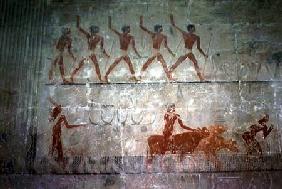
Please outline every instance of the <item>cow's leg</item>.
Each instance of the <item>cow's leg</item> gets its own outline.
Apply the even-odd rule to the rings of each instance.
[[[182,162],[184,158],[185,154],[183,151],[181,151],[180,156],[180,161]]]
[[[188,164],[188,168],[190,171],[194,171],[196,166],[195,157],[195,155],[194,154],[190,154],[189,157]]]
[[[181,172],[181,169],[183,165],[183,161],[185,153],[182,151],[181,151],[178,159],[179,161],[178,160],[177,171],[180,172]]]
[[[160,171],[163,172],[164,171],[163,160],[164,155],[162,154],[160,157]]]
[[[146,164],[152,164],[153,156],[152,151],[153,150],[149,149],[149,156],[148,153],[148,149],[147,151]]]
[[[154,156],[153,155],[153,151],[151,147],[149,147],[149,155],[148,153],[148,149],[147,151],[146,166],[147,173],[148,172],[152,172],[152,165]]]

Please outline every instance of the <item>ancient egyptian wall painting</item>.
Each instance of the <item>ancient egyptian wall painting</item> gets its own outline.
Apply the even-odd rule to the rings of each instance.
[[[282,166],[271,163],[273,158],[280,158],[277,154],[281,153],[281,138],[280,133],[282,92],[280,63],[282,54],[274,39],[263,39],[264,27],[255,26],[225,25],[199,24],[183,15],[184,8],[180,7],[176,10],[167,10],[166,14],[159,14],[160,9],[141,15],[142,11],[124,6],[124,12],[112,9],[105,11],[95,8],[91,11],[53,12],[50,17],[52,27],[47,27],[44,58],[45,64],[38,119],[40,123],[37,129],[37,147],[35,168],[38,172],[75,173],[131,172],[162,171],[223,171],[269,169]]]

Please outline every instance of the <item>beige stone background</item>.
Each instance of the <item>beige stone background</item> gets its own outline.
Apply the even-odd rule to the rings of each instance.
[[[11,11],[4,14],[0,21],[1,43],[1,134],[1,170],[5,173],[57,173],[142,172],[144,163],[142,157],[146,156],[146,140],[149,135],[162,133],[165,105],[172,102],[176,103],[177,111],[186,123],[194,128],[216,123],[227,124],[229,129],[224,136],[237,140],[241,152],[234,156],[224,151],[220,155],[221,160],[227,163],[223,167],[222,171],[262,170],[281,169],[281,106],[282,101],[281,68],[277,70],[273,54],[281,51],[281,33],[280,1],[271,0],[267,1],[184,0],[174,1],[165,0],[137,1],[54,1],[43,1],[1,2],[1,9]],[[180,83],[167,83],[160,65],[156,62],[150,67],[143,83],[135,84],[128,82],[126,64],[120,64],[109,78],[113,83],[109,85],[98,84],[91,65],[87,65],[79,75],[76,85],[61,85],[58,69],[54,85],[49,83],[47,74],[54,55],[54,45],[60,34],[61,28],[68,26],[72,31],[74,53],[78,58],[88,54],[85,40],[75,27],[75,15],[81,15],[81,24],[86,30],[92,23],[101,27],[101,33],[105,38],[105,47],[112,57],[108,60],[100,56],[99,61],[103,75],[112,61],[119,55],[117,36],[107,29],[107,16],[113,16],[113,25],[118,31],[123,24],[130,24],[136,40],[136,46],[144,58],[138,60],[131,51],[132,60],[137,73],[151,51],[150,38],[138,28],[140,14],[144,14],[144,24],[151,30],[156,23],[162,24],[170,46],[178,58],[184,51],[180,34],[169,25],[169,13],[174,14],[177,25],[184,29],[188,22],[196,24],[196,33],[201,36],[202,49],[210,55],[206,61],[195,49],[195,54],[209,82],[199,83],[190,61],[185,61],[175,72]],[[88,123],[85,127],[72,130],[63,130],[63,146],[69,160],[67,171],[63,170],[48,154],[51,136],[51,126],[48,122],[48,116],[51,106],[47,99],[49,95],[64,106],[63,111],[70,123]],[[257,160],[255,156],[251,163],[243,161],[245,157],[244,145],[239,135],[251,124],[255,122],[265,112],[270,113],[270,119],[275,128],[266,140],[260,141],[263,148],[265,160]],[[186,168],[181,171],[214,171],[214,167],[199,157],[198,167]],[[177,60],[162,50],[169,66]],[[68,76],[75,63],[67,59],[66,64]],[[114,116],[112,125],[105,125],[101,119],[101,114],[105,115],[104,119],[109,120]],[[131,118],[137,120],[144,115],[141,125],[134,125]],[[115,163],[115,157],[122,156],[121,163]],[[154,172],[162,172],[156,162]],[[97,124],[93,125],[89,124],[89,117]],[[105,163],[105,156],[110,158],[109,163]],[[261,72],[255,73],[261,63]],[[153,78],[155,72],[162,73]],[[67,149],[71,149],[76,153],[69,153]],[[122,122],[128,114],[126,122]],[[188,156],[185,162],[190,162]],[[267,72],[266,66],[271,70]]]
[[[63,145],[65,156],[71,159],[67,172],[74,171],[71,167],[77,156],[82,157],[81,164],[75,171],[81,172],[97,172],[89,164],[89,158],[97,158],[121,156],[125,158],[138,156],[146,157],[147,151],[147,138],[153,134],[161,134],[164,124],[163,117],[168,103],[176,103],[176,110],[181,116],[185,123],[193,128],[208,126],[215,123],[219,123],[227,126],[228,130],[223,136],[237,140],[240,151],[236,156],[240,159],[246,155],[245,148],[241,135],[250,125],[254,123],[265,113],[270,114],[270,122],[274,125],[274,129],[268,138],[264,140],[258,135],[265,156],[281,154],[281,102],[282,97],[281,70],[277,70],[273,54],[281,50],[281,27],[279,23],[268,21],[245,20],[239,11],[228,15],[225,9],[237,10],[226,2],[190,1],[161,1],[135,2],[127,1],[103,3],[51,3],[44,39],[43,62],[39,103],[37,134],[36,169],[40,172],[48,172],[54,169],[56,173],[62,170],[48,153],[51,143],[52,126],[47,120],[51,105],[46,99],[49,95],[64,107],[63,111],[70,123],[86,123],[87,126],[74,129],[62,129]],[[59,71],[57,68],[55,83],[49,83],[47,74],[52,60],[55,54],[54,45],[59,36],[62,27],[70,27],[72,32],[74,55],[80,59],[89,54],[84,36],[76,30],[76,15],[81,15],[81,25],[86,31],[91,24],[98,25],[105,40],[104,44],[107,52],[112,56],[108,60],[98,53],[102,76],[114,59],[120,55],[118,37],[107,28],[107,16],[112,16],[113,27],[119,30],[125,24],[130,25],[132,34],[136,41],[136,46],[143,58],[137,58],[131,49],[130,55],[135,69],[138,74],[143,64],[150,55],[151,51],[151,38],[139,28],[139,15],[144,14],[144,25],[153,30],[154,24],[163,24],[164,32],[168,37],[168,44],[176,54],[175,58],[171,57],[164,48],[161,52],[170,67],[185,50],[182,37],[169,23],[169,17],[170,13],[174,14],[177,25],[185,30],[187,23],[192,23],[196,25],[196,34],[201,37],[201,45],[204,51],[208,53],[209,59],[204,59],[194,47],[193,51],[208,82],[199,83],[191,62],[187,60],[176,69],[175,75],[180,83],[167,83],[166,79],[161,66],[157,61],[149,67],[143,82],[136,84],[128,81],[129,73],[125,63],[120,63],[109,77],[111,84],[99,84],[91,63],[85,65],[78,76],[76,85],[60,85]],[[77,63],[67,59],[65,61],[67,76]],[[240,160],[236,160],[233,169],[226,164],[224,170],[241,170]],[[198,169],[204,171],[212,169],[213,165],[208,164]],[[232,155],[226,151],[221,151],[223,161],[229,162],[223,158]],[[184,131],[176,124],[175,134]],[[42,168],[42,162],[47,160],[48,169]],[[112,120],[111,124],[106,124],[103,120]],[[141,120],[140,124],[135,125],[134,120]],[[89,124],[89,118],[97,124]],[[255,169],[255,165],[245,169]],[[219,14],[226,14],[229,16],[223,16]],[[256,73],[260,65],[261,69]]]

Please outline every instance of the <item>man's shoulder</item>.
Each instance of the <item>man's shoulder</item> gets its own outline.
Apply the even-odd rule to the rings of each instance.
[[[100,34],[96,34],[96,37],[99,39],[103,39],[103,38]]]
[[[166,35],[162,33],[160,34],[163,38],[167,38],[167,35]]]
[[[197,39],[199,39],[201,38],[197,35],[193,33],[192,36]]]

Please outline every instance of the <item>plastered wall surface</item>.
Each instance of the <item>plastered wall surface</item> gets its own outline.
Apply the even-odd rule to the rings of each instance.
[[[122,184],[116,187],[132,188],[126,182],[137,177],[143,174],[162,174],[165,179],[170,180],[170,174],[175,174],[180,178],[180,174],[196,174],[193,188],[210,188],[207,186],[198,186],[200,176],[199,172],[277,170],[281,170],[281,101],[282,97],[281,70],[281,19],[278,15],[281,2],[273,0],[269,1],[185,1],[153,0],[149,1],[54,1],[29,2],[7,1],[0,2],[4,12],[0,22],[1,42],[1,89],[1,152],[0,156],[2,173],[73,174],[124,174],[118,177]],[[162,61],[155,59],[145,72],[141,72],[145,62],[154,55],[151,35],[139,28],[140,16],[143,16],[143,25],[153,32],[155,23],[163,26],[163,33],[167,38],[167,44],[175,56],[172,56],[162,43],[160,52],[168,68],[172,68],[179,58],[190,52],[186,49],[181,33],[171,24],[170,17],[172,13],[176,25],[185,32],[187,24],[195,24],[195,34],[200,37],[200,45],[207,58],[193,45],[192,52],[205,80],[201,82],[192,61],[188,58],[171,72],[174,81],[169,81],[163,68]],[[160,139],[165,147],[154,144],[150,145],[149,138],[154,135],[162,136],[168,121],[164,118],[171,104],[175,104],[175,114],[179,114],[173,126],[173,135],[180,135],[188,131],[180,127],[179,118],[187,126],[196,130],[206,128],[212,133],[212,126],[219,125],[226,129],[223,133],[216,135],[215,141],[222,141],[214,154],[207,149],[211,149],[204,141],[214,144],[209,138],[197,142],[191,137],[196,146],[182,157],[184,143],[176,144],[177,139],[171,140],[175,150],[169,148],[163,151],[170,143],[164,138]],[[141,57],[137,56],[131,44],[127,53],[139,82],[134,81],[125,60],[121,61],[112,71],[108,69],[120,57],[125,55],[120,48],[119,36],[108,28],[109,15],[112,20],[112,27],[121,33],[122,26],[130,25],[130,34],[135,38],[135,46]],[[99,26],[99,33],[104,39],[103,47],[110,57],[106,57],[99,45],[95,51],[89,50],[87,38],[77,27],[77,15],[80,19],[80,27],[89,33],[91,25]],[[64,28],[70,29],[72,59],[66,44],[61,54],[56,46]],[[250,126],[255,124],[268,129],[256,132],[250,144],[242,137],[245,132],[255,132]],[[81,125],[74,128],[67,128],[64,124],[54,127],[62,114],[70,125]],[[99,79],[91,56],[95,53],[103,82]],[[213,186],[222,188],[225,181],[216,184],[221,176],[211,174]],[[58,117],[52,119],[52,112],[57,105],[61,105],[61,111]],[[64,67],[64,77],[69,83],[63,83],[60,66],[63,61]],[[269,117],[264,126],[258,122],[266,113]],[[72,74],[85,57],[84,64],[72,78]],[[52,65],[56,62],[51,80],[49,76]],[[162,178],[157,176],[152,182],[161,187],[161,183],[155,181]],[[255,179],[261,180],[261,175],[257,176],[254,171]],[[238,182],[244,182],[242,177],[238,175]],[[104,77],[109,71],[107,84]],[[87,188],[90,181],[82,186]]]

